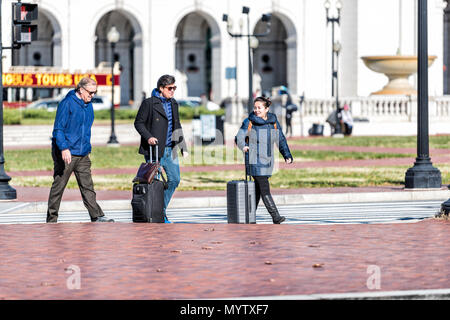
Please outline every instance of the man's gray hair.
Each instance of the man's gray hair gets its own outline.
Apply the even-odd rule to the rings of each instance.
[[[81,87],[84,87],[88,85],[97,85],[96,81],[89,77],[83,77],[79,82],[76,87],[76,91],[79,91]]]

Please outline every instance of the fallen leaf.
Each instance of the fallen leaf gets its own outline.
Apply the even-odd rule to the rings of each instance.
[[[321,267],[325,264],[321,263],[317,263],[313,265],[313,268],[323,268]]]
[[[43,286],[47,286],[45,287],[50,286],[54,286],[56,285],[48,282],[43,281],[40,285]]]
[[[268,265],[272,265],[272,262],[270,261],[265,261],[265,264]]]

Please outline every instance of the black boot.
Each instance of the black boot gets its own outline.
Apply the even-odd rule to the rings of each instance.
[[[285,221],[285,217],[280,215],[275,204],[273,199],[271,195],[270,194],[268,195],[263,196],[263,201],[265,205],[265,206],[272,218],[274,224],[279,224]]]

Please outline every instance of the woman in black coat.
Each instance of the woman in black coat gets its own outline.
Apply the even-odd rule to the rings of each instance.
[[[286,217],[280,216],[270,192],[270,188],[269,179],[272,175],[274,162],[274,145],[276,143],[287,164],[292,163],[293,159],[283,132],[275,114],[269,112],[269,108],[271,104],[270,99],[263,97],[259,97],[254,100],[254,110],[243,123],[236,137],[237,146],[245,153],[248,165],[248,174],[252,176],[255,182],[256,204],[257,207],[261,197],[274,223],[278,224],[284,221]]]

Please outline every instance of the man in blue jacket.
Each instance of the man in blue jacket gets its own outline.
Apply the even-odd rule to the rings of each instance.
[[[54,180],[50,191],[48,203],[47,218],[48,223],[57,222],[58,214],[59,209],[64,190],[73,171],[74,173],[82,196],[83,202],[86,207],[93,222],[113,222],[114,220],[106,218],[96,199],[91,173],[91,163],[90,159],[91,145],[90,141],[91,135],[91,129],[94,118],[94,114],[91,101],[97,90],[97,83],[92,79],[87,77],[80,80],[75,90],[70,91],[67,95],[60,103],[58,107],[54,123],[52,138],[52,156],[54,163]]]

